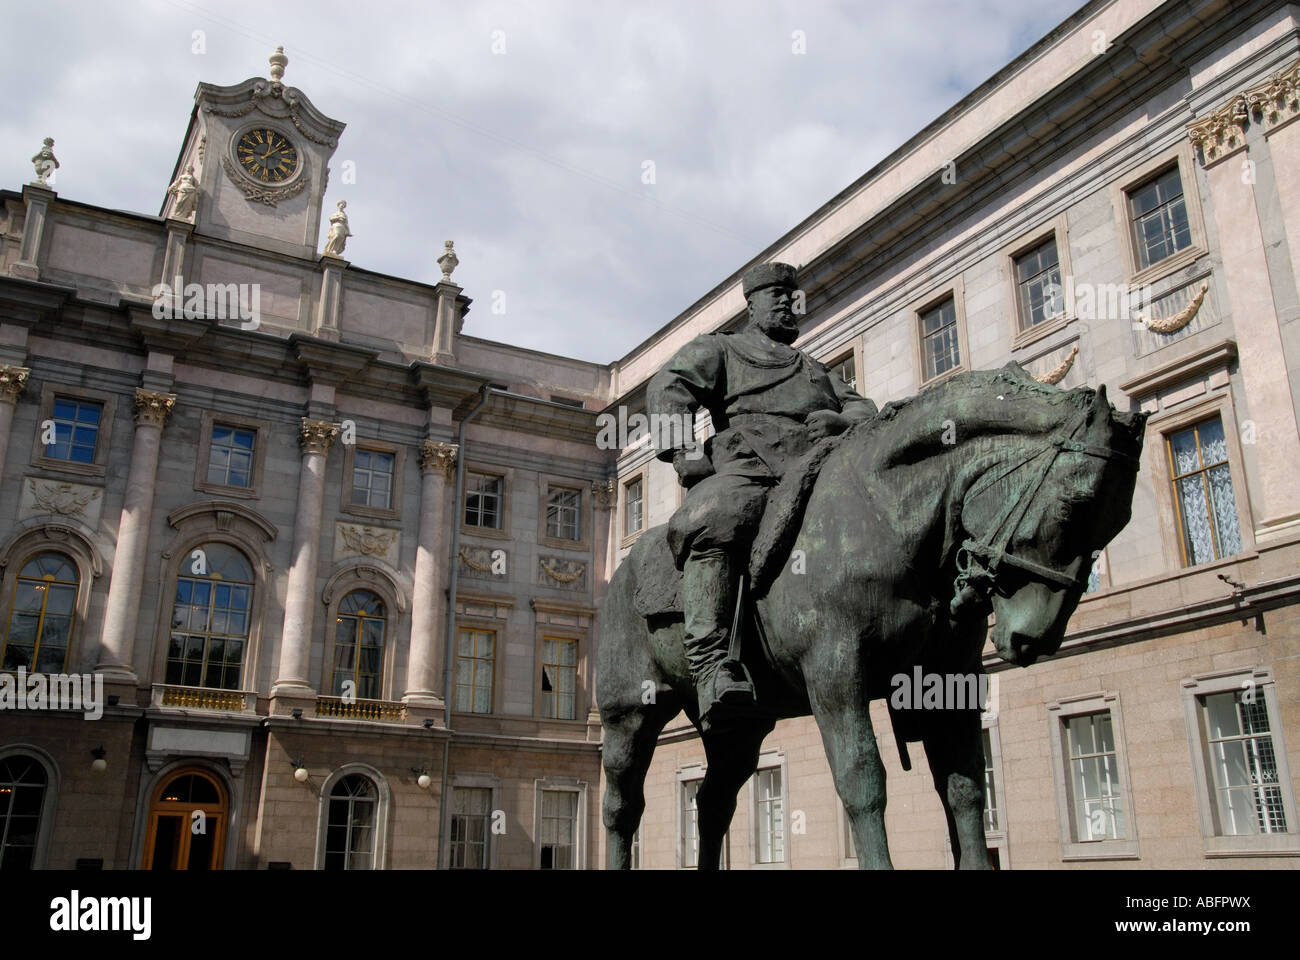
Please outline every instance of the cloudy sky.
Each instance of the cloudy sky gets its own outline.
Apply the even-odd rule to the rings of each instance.
[[[454,239],[461,263],[454,276],[473,300],[466,333],[601,362],[621,357],[1073,12],[1084,0],[874,0],[844,4],[806,0],[599,2],[536,0],[530,3],[360,0],[254,3],[237,0],[44,0],[6,6],[6,55],[0,63],[0,86],[9,92],[0,121],[0,186],[17,190],[32,177],[29,159],[45,136],[55,137],[60,196],[118,209],[158,214],[200,81],[227,85],[267,73],[266,57],[280,43],[290,60],[284,81],[301,89],[322,112],[348,124],[333,162],[326,209],[346,198],[353,232],[345,255],[356,266],[432,283],[444,239]],[[356,183],[342,184],[341,162],[355,163]],[[503,291],[505,313],[492,314],[493,291]],[[795,31],[802,31],[805,54],[793,53]]]

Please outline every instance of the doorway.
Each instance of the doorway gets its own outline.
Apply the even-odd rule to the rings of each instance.
[[[151,796],[142,870],[220,870],[223,862],[225,830],[229,815],[227,791],[215,775],[202,769],[188,768],[170,774],[154,791]]]

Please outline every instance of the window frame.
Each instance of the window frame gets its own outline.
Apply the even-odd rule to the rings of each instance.
[[[453,653],[452,689],[450,693],[453,713],[462,717],[485,717],[495,715],[497,711],[499,690],[497,679],[501,656],[501,644],[505,631],[504,624],[457,616],[456,621],[456,648]],[[462,630],[493,634],[493,651],[491,681],[489,693],[489,710],[485,713],[460,709],[458,697],[459,684],[456,679],[456,665],[461,658],[459,652],[459,637]],[[471,687],[471,701],[474,687]]]
[[[648,528],[648,520],[649,460],[637,468],[623,475],[618,478],[618,526],[620,549],[628,547]],[[628,488],[639,480],[641,486],[641,526],[631,533],[627,533],[628,499]]]
[[[587,665],[585,661],[585,632],[546,624],[538,626],[534,663],[534,716],[542,721],[587,725],[586,695],[584,677]],[[544,645],[549,638],[575,644],[574,715],[572,719],[546,716],[542,711],[542,694],[541,683],[544,672]]]
[[[391,792],[386,779],[376,768],[362,762],[348,762],[333,770],[321,785],[318,800],[318,819],[314,869],[320,871],[325,869],[325,859],[328,828],[328,810],[332,792],[337,783],[347,776],[355,774],[367,777],[375,785],[377,793],[372,872],[387,868],[387,842],[391,805]],[[287,769],[282,775],[292,786],[292,772]]]
[[[702,783],[708,768],[700,761],[679,766],[675,777],[674,800],[675,811],[674,818],[675,833],[674,848],[674,870],[698,870],[698,804],[696,822],[697,864],[688,866],[683,864],[683,836],[682,832],[685,822],[683,804],[685,785],[694,782]],[[731,870],[731,830],[730,827],[724,837],[720,862],[720,870]]]
[[[159,682],[165,686],[199,690],[218,690],[231,693],[251,691],[249,672],[256,669],[254,641],[254,631],[261,613],[259,602],[262,586],[257,555],[240,542],[215,536],[200,536],[180,555],[177,562],[170,564],[169,592],[160,598],[160,615],[163,629],[158,634],[156,657],[159,667]],[[244,640],[244,649],[240,665],[240,683],[236,688],[210,687],[200,684],[173,683],[167,680],[171,634],[174,629],[172,621],[178,583],[182,576],[193,576],[181,572],[183,566],[191,562],[192,551],[217,542],[240,553],[249,566],[252,580],[248,583],[250,595],[247,611],[248,627]],[[206,644],[203,662],[204,674],[208,667]],[[225,582],[208,579],[212,583]]]
[[[557,776],[534,779],[533,869],[541,870],[542,839],[541,834],[544,792],[566,792],[578,795],[574,818],[574,837],[573,870],[586,870],[588,852],[587,835],[588,783],[578,778]]]
[[[36,761],[44,770],[46,781],[38,822],[36,840],[33,851],[30,870],[47,870],[49,846],[52,837],[58,798],[62,785],[58,765],[45,750],[25,742],[15,742],[0,746],[0,761],[16,756]]]
[[[370,438],[358,438],[355,443],[343,445],[344,453],[341,480],[340,513],[354,516],[393,520],[401,518],[402,506],[402,491],[405,466],[406,446]],[[392,455],[394,459],[392,482],[390,490],[390,506],[386,508],[351,503],[354,490],[356,453],[358,449]]]
[[[1005,768],[1003,762],[998,713],[986,710],[981,716],[981,732],[989,734],[990,752],[985,758],[985,768],[991,772],[998,803],[995,808],[999,815],[997,828],[991,831],[985,822],[985,847],[996,849],[998,854],[998,868],[1003,870],[1011,868],[1007,821]],[[987,811],[987,796],[984,807]]]
[[[786,757],[782,752],[760,754],[755,771],[749,778],[750,848],[750,867],[757,870],[790,869],[792,861],[790,819],[790,793]],[[759,776],[773,770],[779,771],[781,782],[782,859],[768,862],[758,861],[760,820],[759,815]]]
[[[337,589],[332,591],[326,607],[324,650],[320,691],[322,695],[333,697],[341,696],[333,691],[335,653],[337,646],[337,629],[330,626],[337,622],[341,605],[346,598],[356,591],[365,591],[374,594],[384,606],[384,629],[378,678],[379,689],[376,698],[364,697],[357,693],[356,700],[394,700],[393,675],[395,623],[398,617],[398,609],[394,602],[396,596],[378,585],[373,580],[349,579]]]
[[[1204,857],[1211,858],[1278,856],[1300,856],[1300,824],[1288,761],[1281,707],[1272,670],[1268,665],[1228,669],[1196,674],[1181,681],[1181,693],[1195,784],[1200,828]],[[1204,733],[1202,698],[1210,695],[1240,691],[1246,681],[1253,681],[1257,696],[1262,694],[1269,718],[1284,813],[1287,819],[1288,831],[1283,833],[1248,835],[1220,835],[1215,832],[1215,801],[1213,795],[1213,775],[1207,760],[1208,745]]]
[[[931,386],[942,382],[955,375],[969,371],[971,362],[964,301],[964,279],[959,273],[946,284],[934,289],[921,300],[917,301],[908,309],[914,360],[914,373],[917,392]],[[958,339],[959,361],[956,365],[932,377],[927,377],[926,371],[923,326],[923,315],[940,306],[950,298],[954,305],[954,322]]]
[[[83,672],[75,668],[85,665],[85,632],[94,581],[103,571],[102,563],[92,544],[80,531],[73,531],[57,521],[21,532],[8,542],[0,556],[0,615],[6,618],[0,624],[0,648],[7,642],[8,620],[16,594],[17,578],[23,567],[32,557],[45,552],[63,553],[77,568],[80,579],[75,604],[75,611],[64,667],[65,672]]]
[[[1116,218],[1120,243],[1124,281],[1131,286],[1142,286],[1155,282],[1188,266],[1209,253],[1198,179],[1199,167],[1195,160],[1193,144],[1183,136],[1178,144],[1159,153],[1111,183],[1110,192],[1113,214]],[[1178,169],[1188,216],[1190,246],[1144,268],[1139,265],[1130,201],[1131,194],[1174,166]]]
[[[462,534],[501,540],[512,540],[510,501],[513,482],[513,469],[493,466],[477,462],[467,461],[465,466],[466,482],[460,502],[457,506],[457,521],[460,525]],[[468,495],[468,478],[470,474],[499,478],[501,482],[500,506],[499,515],[501,526],[497,528],[480,526],[467,523],[465,518]]]
[[[268,421],[206,410],[201,412],[199,442],[196,457],[194,489],[198,491],[243,499],[261,499],[266,449],[271,433],[271,426]],[[250,487],[241,487],[209,482],[207,476],[211,451],[212,433],[216,425],[254,431],[255,435],[252,467],[250,477]]]
[[[1005,275],[1008,301],[1013,307],[1009,319],[1010,350],[1015,353],[1065,328],[1076,321],[1077,317],[1063,308],[1061,314],[1029,328],[1021,327],[1021,310],[1020,285],[1017,279],[1016,260],[1050,239],[1055,239],[1064,297],[1064,291],[1072,281],[1073,270],[1069,247],[1068,215],[1063,212],[1051,220],[1020,236],[1002,249],[1000,257]]]
[[[452,852],[451,826],[454,815],[454,796],[456,790],[484,789],[489,792],[489,806],[485,839],[485,865],[480,870],[499,870],[499,856],[501,844],[495,841],[492,831],[492,823],[495,812],[501,809],[501,786],[499,778],[488,774],[472,773],[453,773],[451,777],[450,789],[453,801],[446,804],[446,812],[443,820],[448,839],[446,870],[454,869],[472,871],[477,868],[451,866]]]
[[[1139,822],[1133,801],[1133,786],[1119,693],[1114,690],[1059,699],[1047,704],[1047,712],[1053,776],[1056,786],[1057,808],[1061,861],[1068,862],[1139,860]],[[1082,841],[1075,840],[1076,828],[1072,802],[1072,773],[1068,768],[1069,758],[1067,720],[1101,712],[1109,712],[1115,745],[1115,764],[1121,776],[1120,794],[1128,823],[1128,838]]]
[[[840,345],[823,364],[834,382],[834,367],[848,360],[852,360],[855,368],[855,385],[850,388],[862,396],[861,388],[864,381],[864,372],[862,362],[862,338],[858,336],[853,338],[849,343]]]
[[[32,447],[31,466],[36,469],[85,477],[105,478],[112,442],[112,429],[119,397],[115,394],[45,381],[42,385]],[[95,455],[92,463],[85,464],[46,456],[45,446],[42,442],[43,424],[53,418],[53,409],[56,397],[98,403],[103,406],[96,441]]]
[[[583,481],[568,477],[542,474],[538,478],[538,544],[558,549],[590,552],[592,545],[592,533],[594,524],[591,492],[591,481]],[[579,494],[578,517],[580,539],[574,540],[549,536],[548,517],[550,494],[556,490],[569,490]]]

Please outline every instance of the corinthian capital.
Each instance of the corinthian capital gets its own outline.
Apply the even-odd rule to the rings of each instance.
[[[28,368],[12,365],[0,365],[0,402],[15,404],[26,386],[30,371]]]
[[[424,440],[421,445],[419,460],[422,472],[426,473],[436,469],[441,471],[445,477],[451,478],[455,470],[458,452],[458,445],[454,444]]]
[[[176,401],[176,395],[137,387],[135,394],[135,422],[137,426],[151,426],[162,429]]]
[[[610,510],[616,500],[616,481],[611,477],[610,479],[593,481],[591,487],[594,504],[598,510]]]
[[[328,421],[319,421],[304,417],[301,422],[300,447],[303,454],[326,454],[340,431],[339,425]]]

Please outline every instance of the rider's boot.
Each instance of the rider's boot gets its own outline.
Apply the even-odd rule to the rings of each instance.
[[[702,728],[706,731],[719,727],[727,716],[754,708],[754,690],[740,663],[727,657],[737,595],[737,579],[733,574],[731,557],[723,550],[704,550],[689,556],[683,567],[684,644],[693,679],[696,683]]]

